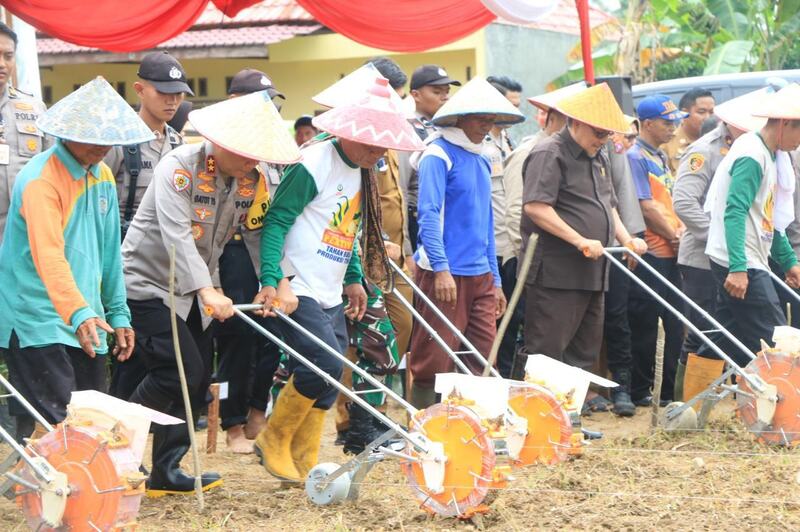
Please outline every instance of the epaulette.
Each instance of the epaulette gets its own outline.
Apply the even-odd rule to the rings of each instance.
[[[34,98],[33,94],[30,94],[23,91],[17,88],[13,87],[9,87],[9,97],[12,98],[18,98],[23,97]]]

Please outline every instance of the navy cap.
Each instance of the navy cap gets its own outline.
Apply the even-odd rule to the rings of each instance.
[[[258,70],[249,68],[239,71],[232,79],[228,91],[228,95],[237,94],[248,94],[261,91],[266,89],[271,99],[277,97],[286,100],[285,96],[274,87],[270,78],[264,73]]]
[[[460,82],[451,78],[443,68],[437,65],[424,65],[419,67],[413,72],[410,83],[410,90],[416,90],[427,85],[452,85],[461,86]]]
[[[153,52],[144,56],[141,62],[137,73],[138,77],[151,83],[159,92],[168,94],[183,93],[193,96],[195,95],[187,83],[186,73],[179,61],[166,52]]]
[[[687,117],[688,113],[679,110],[669,96],[657,94],[646,97],[640,101],[637,107],[637,115],[640,120],[657,119],[658,118],[669,121],[678,121]]]

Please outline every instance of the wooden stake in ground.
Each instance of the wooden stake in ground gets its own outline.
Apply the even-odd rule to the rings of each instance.
[[[195,481],[195,490],[200,511],[204,510],[204,500],[202,488],[202,476],[200,459],[196,443],[194,428],[194,422],[187,382],[184,369],[177,328],[177,323],[175,299],[174,293],[175,275],[175,245],[172,244],[170,250],[169,298],[170,306],[170,316],[174,348],[186,415],[186,422],[190,440],[190,445],[193,457]]]
[[[482,376],[488,376],[497,359],[499,348],[506,330],[508,326],[515,308],[520,298],[525,286],[525,281],[533,258],[539,235],[536,233],[532,233],[529,238],[517,279],[517,283],[509,301],[497,332],[490,352]]]
[[[664,345],[665,347],[665,334],[662,320],[658,319],[658,332],[655,356],[654,381],[652,395],[653,399],[652,404],[651,425],[652,429],[658,427],[659,418],[660,398],[663,379]]]
[[[206,450],[207,454],[214,454],[217,450],[217,439],[219,428],[219,413],[220,401],[219,397],[220,391],[220,383],[212,383],[209,388],[212,399],[208,407],[208,412],[207,417],[208,421],[207,432],[207,441]]]

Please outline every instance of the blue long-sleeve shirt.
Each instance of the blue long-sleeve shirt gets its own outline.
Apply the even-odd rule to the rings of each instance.
[[[419,230],[418,241],[420,246],[414,258],[420,266],[437,272],[449,270],[452,275],[475,276],[491,272],[496,286],[501,286],[495,249],[493,212],[491,202],[491,175],[489,161],[481,155],[472,153],[443,139],[439,138],[432,142],[421,159],[418,172],[419,178],[418,219]]]

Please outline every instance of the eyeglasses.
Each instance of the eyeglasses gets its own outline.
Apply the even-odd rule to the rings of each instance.
[[[629,141],[635,141],[638,136],[638,134],[628,134],[624,136],[625,139]]]
[[[593,133],[596,139],[600,140],[604,140],[610,137],[613,133],[613,132],[605,130],[596,129],[596,128],[590,126]]]

